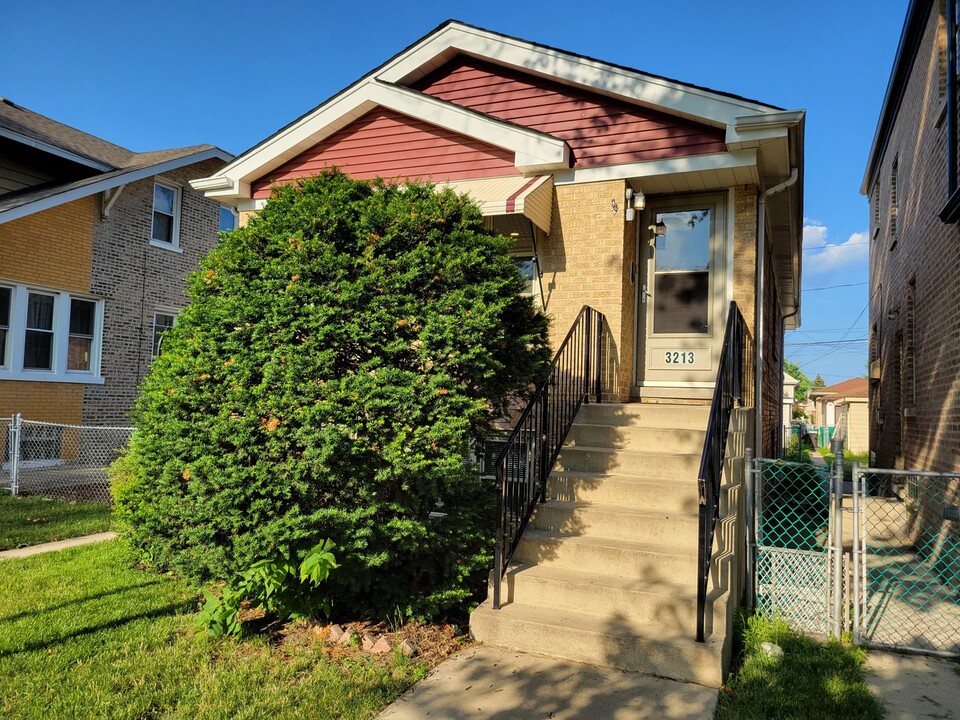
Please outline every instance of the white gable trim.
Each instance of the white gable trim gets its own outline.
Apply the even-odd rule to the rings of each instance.
[[[211,197],[234,198],[249,196],[249,184],[330,136],[375,108],[382,107],[515,153],[514,164],[524,175],[570,167],[570,150],[565,141],[540,132],[498,120],[412,90],[369,78],[332,99],[316,110],[275,135],[210,178],[193,181],[193,186]]]
[[[732,126],[738,116],[778,112],[772,107],[634,71],[457,23],[450,23],[389,62],[377,72],[377,77],[387,82],[400,83],[412,82],[441,66],[459,52],[499,64],[511,66],[533,74],[578,86],[718,127]]]

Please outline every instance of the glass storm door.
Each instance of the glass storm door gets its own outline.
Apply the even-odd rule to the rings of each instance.
[[[693,390],[703,390],[715,382],[716,345],[722,341],[723,321],[718,315],[724,306],[724,202],[720,196],[651,203],[647,232],[642,232],[639,244],[640,265],[646,272],[639,292],[638,315],[645,331],[636,333],[645,345],[638,349],[637,385],[648,388],[686,387]],[[692,392],[696,396],[706,393]]]

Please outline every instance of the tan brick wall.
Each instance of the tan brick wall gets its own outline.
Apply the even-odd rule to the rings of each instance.
[[[19,412],[24,419],[31,420],[72,424],[79,424],[81,420],[83,401],[83,385],[71,383],[54,383],[53,382],[11,381],[0,382],[0,417],[7,418]]]
[[[878,466],[941,471],[960,471],[960,250],[960,225],[942,223],[937,217],[948,198],[946,180],[947,123],[942,119],[946,102],[940,93],[941,66],[937,43],[939,3],[934,2],[901,105],[877,173],[879,203],[873,187],[868,188],[870,204],[870,359],[880,359],[881,381],[871,384],[871,421],[879,407],[883,410],[884,424],[871,423],[871,450],[876,452]],[[897,157],[897,232],[891,232],[890,222],[892,166]],[[912,339],[909,331],[907,299],[910,279],[915,278]],[[898,332],[903,339],[902,354],[895,351]]]
[[[75,292],[90,292],[93,226],[98,212],[98,195],[62,205],[0,225],[0,278]]]
[[[583,305],[588,304],[606,315],[607,325],[605,336],[606,354],[604,385],[605,390],[623,401],[629,397],[632,368],[633,317],[627,306],[633,302],[633,294],[628,279],[633,230],[624,221],[624,203],[625,181],[618,180],[557,186],[555,193],[551,232],[539,249],[546,310],[552,321],[552,339],[555,346],[562,340]],[[611,201],[617,202],[617,211],[612,210]]]
[[[732,299],[737,302],[751,335],[755,335],[756,271],[756,258],[758,193],[755,185],[737,186],[734,191],[733,286]]]

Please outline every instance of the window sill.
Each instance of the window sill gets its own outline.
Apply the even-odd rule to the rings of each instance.
[[[182,255],[183,251],[178,245],[173,245],[150,239],[149,244],[150,246],[158,248],[172,252],[181,253]]]
[[[52,382],[56,383],[104,385],[104,377],[90,374],[80,373],[57,374],[52,372],[34,371],[23,371],[15,372],[7,370],[0,370],[0,381]]]

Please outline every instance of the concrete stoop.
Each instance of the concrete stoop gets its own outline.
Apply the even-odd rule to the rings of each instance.
[[[713,590],[707,620],[709,635],[706,643],[696,643],[697,492],[696,477],[709,408],[690,405],[602,404],[583,406],[548,481],[548,502],[538,505],[501,584],[501,610],[493,610],[489,600],[474,611],[469,622],[472,636],[484,643],[576,661],[714,686],[722,684],[729,594]]]

